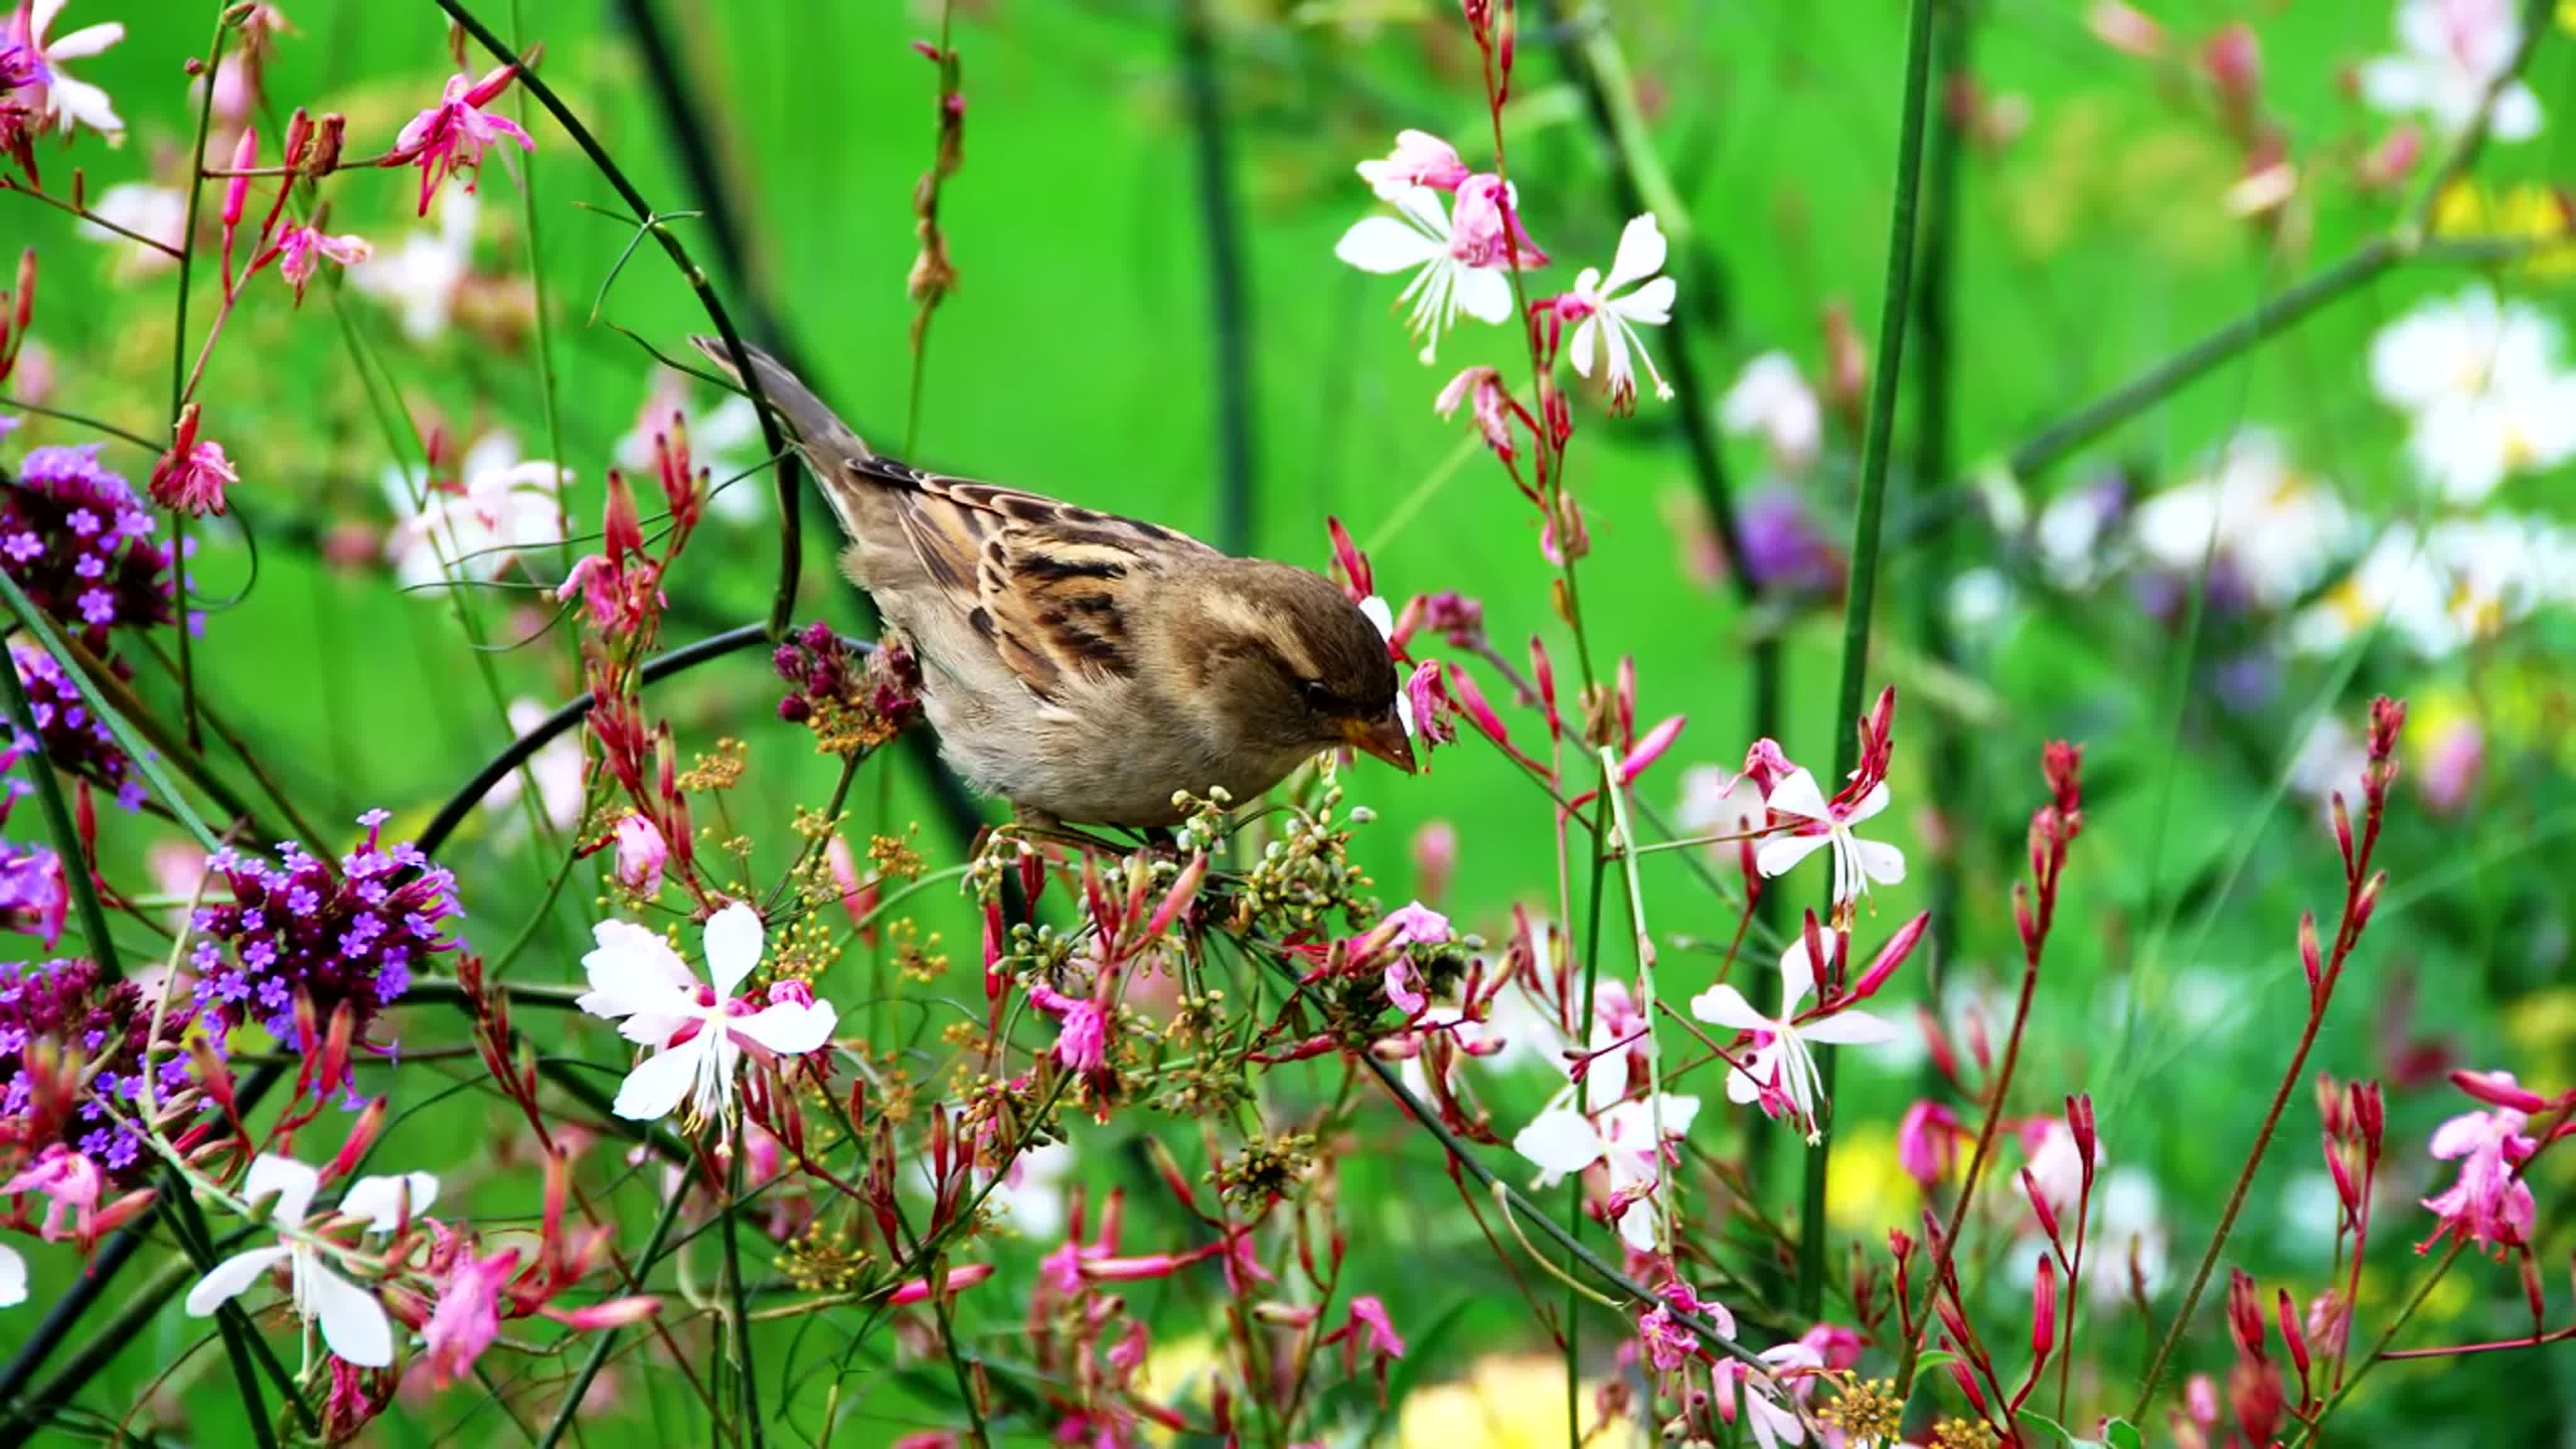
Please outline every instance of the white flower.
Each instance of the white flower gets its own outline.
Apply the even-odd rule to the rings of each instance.
[[[690,393],[685,373],[659,368],[635,424],[616,444],[616,462],[630,473],[650,476],[655,466],[654,436],[668,429],[674,414],[683,414],[693,461],[709,470],[716,490],[706,499],[710,511],[734,524],[750,524],[762,517],[770,496],[759,473],[748,473],[764,451],[757,409],[746,396],[731,394],[703,413],[689,408]]]
[[[0,1307],[13,1306],[26,1300],[28,1294],[26,1261],[14,1248],[0,1243]]]
[[[582,959],[591,989],[577,1003],[588,1014],[620,1021],[621,1036],[657,1050],[628,1074],[613,1104],[616,1114],[631,1120],[659,1120],[687,1101],[693,1121],[720,1122],[731,1105],[735,1077],[746,1045],[782,1056],[798,1056],[823,1046],[838,1023],[836,1013],[826,1002],[784,1000],[760,1008],[733,993],[761,960],[765,936],[758,912],[739,901],[720,910],[706,923],[702,942],[712,987],[698,980],[664,938],[641,925],[617,920],[602,921],[593,929],[597,948]]]
[[[1629,354],[1631,347],[1654,383],[1658,398],[1668,400],[1673,392],[1657,372],[1634,328],[1639,325],[1667,325],[1678,284],[1660,275],[1668,245],[1651,213],[1633,218],[1624,229],[1607,279],[1591,267],[1580,272],[1569,296],[1582,317],[1571,338],[1571,362],[1579,376],[1592,378],[1596,347],[1603,352],[1602,369],[1614,410],[1632,405],[1636,390]],[[1559,299],[1559,315],[1567,315],[1567,300]]]
[[[2095,1245],[2088,1247],[2088,1281],[2096,1304],[2105,1308],[2132,1300],[2132,1263],[2149,1302],[2153,1302],[2169,1275],[2168,1235],[2161,1219],[2155,1182],[2144,1170],[2124,1165],[2098,1178],[2094,1195],[2099,1211]],[[2101,1271],[2089,1271],[2097,1263]]]
[[[2442,520],[2423,533],[2407,523],[2393,523],[2343,580],[2293,622],[2292,646],[2311,654],[2336,651],[2378,621],[2420,656],[2441,659],[2474,641],[2491,638],[2544,605],[2576,602],[2576,537],[2550,522],[2504,515]]]
[[[107,93],[100,87],[74,79],[61,70],[61,61],[97,55],[126,37],[123,23],[111,22],[88,26],[47,42],[43,36],[66,6],[68,0],[34,0],[23,39],[37,61],[37,83],[43,92],[45,115],[67,134],[78,124],[106,134],[121,133],[124,124],[114,111]]]
[[[579,825],[586,802],[585,774],[586,764],[580,732],[567,730],[538,750],[528,761],[526,774],[534,777],[543,815],[557,830],[569,830]],[[512,770],[487,793],[483,807],[499,821],[524,821],[519,804],[523,781],[522,772]],[[510,701],[505,714],[512,729],[522,737],[532,732],[548,716],[548,708],[535,699],[524,697]]]
[[[361,290],[398,308],[405,334],[415,341],[429,341],[446,331],[456,295],[470,272],[478,204],[473,194],[457,187],[445,190],[437,229],[412,228],[398,246],[381,250],[348,269],[351,282]]]
[[[1767,802],[1773,812],[1824,826],[1824,830],[1776,835],[1763,842],[1756,856],[1757,868],[1765,878],[1784,874],[1821,847],[1831,844],[1834,900],[1839,907],[1865,896],[1870,882],[1893,885],[1904,880],[1904,857],[1894,845],[1856,838],[1852,827],[1884,811],[1891,795],[1883,780],[1849,807],[1829,804],[1809,771],[1802,768],[1775,782]]]
[[[1642,1253],[1657,1248],[1652,1198],[1659,1185],[1659,1154],[1652,1140],[1659,1110],[1664,1138],[1672,1141],[1686,1136],[1700,1106],[1696,1097],[1663,1094],[1658,1100],[1625,1100],[1592,1117],[1561,1104],[1548,1107],[1515,1135],[1513,1149],[1541,1170],[1535,1186],[1546,1188],[1599,1162],[1606,1164],[1612,1200],[1626,1198],[1616,1225],[1624,1241]]]
[[[383,475],[383,488],[400,521],[387,537],[386,553],[404,587],[416,588],[446,579],[494,579],[517,551],[555,545],[564,537],[559,489],[572,481],[571,471],[542,460],[520,461],[515,435],[497,430],[476,441],[460,462],[462,494],[428,490],[417,471],[398,464]]]
[[[2521,301],[2500,305],[2491,291],[2480,285],[2451,300],[2433,299],[2383,329],[2373,341],[2369,365],[2374,386],[2383,398],[2413,416],[2409,451],[2419,470],[2449,502],[2481,502],[2512,474],[2547,469],[2576,454],[2576,375],[2557,366],[2559,334],[2542,312]]]
[[[1792,1120],[1807,1122],[1809,1143],[1821,1142],[1822,1132],[1815,1124],[1823,1087],[1810,1044],[1873,1045],[1894,1040],[1895,1029],[1876,1016],[1858,1009],[1844,1009],[1820,1018],[1797,1021],[1802,1003],[1815,991],[1817,967],[1803,933],[1782,956],[1782,1001],[1777,1017],[1761,1015],[1733,986],[1720,982],[1690,1001],[1690,1013],[1700,1021],[1755,1034],[1755,1046],[1746,1065],[1729,1071],[1726,1084],[1729,1100],[1741,1104],[1767,1100],[1786,1102]]]
[[[2154,495],[2139,506],[2131,522],[2131,538],[2146,559],[2173,573],[2196,576],[2205,561],[2226,568],[2227,578],[2254,602],[2268,608],[2285,607],[2314,585],[2348,542],[2352,521],[2330,484],[2292,468],[2281,440],[2266,431],[2245,430],[2232,437],[2207,473]]]
[[[1719,423],[1731,435],[1758,435],[1763,439],[1779,467],[1792,473],[1802,473],[1814,464],[1822,449],[1822,404],[1787,352],[1773,350],[1749,360],[1719,404]]]
[[[1799,1445],[1806,1441],[1805,1426],[1797,1410],[1778,1396],[1778,1379],[1755,1381],[1750,1366],[1730,1358],[1714,1366],[1713,1383],[1721,1399],[1721,1413],[1731,1421],[1737,1397],[1733,1386],[1741,1385],[1741,1414],[1750,1424],[1753,1440],[1760,1449],[1777,1449],[1781,1445]],[[1821,1370],[1825,1363],[1819,1350],[1803,1342],[1791,1341],[1763,1351],[1756,1356],[1775,1374],[1795,1370]]]
[[[90,210],[98,220],[83,219],[76,230],[87,237],[126,249],[120,266],[133,275],[144,275],[176,265],[170,253],[141,243],[99,222],[110,223],[135,236],[148,238],[175,250],[183,244],[186,224],[186,197],[175,189],[133,181],[109,187],[91,203]]]
[[[1075,1150],[1067,1142],[1048,1142],[1032,1145],[1019,1154],[1000,1183],[994,1185],[986,1198],[988,1205],[1007,1217],[1014,1229],[1030,1241],[1043,1242],[1058,1238],[1067,1218],[1065,1184],[1075,1170]]]
[[[325,1345],[340,1358],[359,1367],[386,1367],[393,1361],[393,1340],[389,1320],[373,1294],[338,1273],[305,1231],[310,1207],[321,1181],[316,1170],[291,1158],[266,1153],[254,1159],[244,1183],[243,1200],[252,1207],[274,1194],[276,1202],[269,1219],[281,1229],[278,1245],[241,1252],[217,1264],[190,1290],[184,1305],[191,1316],[207,1318],[281,1262],[289,1265],[293,1306],[301,1318],[319,1322]],[[343,1196],[336,1214],[364,1219],[367,1232],[390,1233],[425,1209],[437,1195],[437,1179],[424,1171],[394,1176],[370,1176],[354,1182]]]
[[[1423,340],[1422,361],[1433,361],[1439,336],[1453,326],[1459,311],[1486,323],[1502,323],[1512,316],[1514,304],[1510,283],[1500,265],[1480,265],[1478,261],[1492,249],[1471,244],[1477,239],[1456,237],[1449,211],[1439,192],[1411,185],[1383,197],[1402,217],[1370,216],[1354,224],[1337,243],[1334,254],[1347,264],[1378,274],[1415,271],[1397,300],[1412,303],[1408,329]]]
[[[2401,0],[2395,16],[2400,53],[2371,59],[2361,67],[2359,77],[2364,100],[2376,110],[2427,114],[2441,133],[2454,136],[2468,129],[2494,80],[2508,69],[2522,39],[2515,0]],[[2526,140],[2539,132],[2544,117],[2535,94],[2517,78],[2498,93],[2490,116],[2489,135],[2502,142]]]

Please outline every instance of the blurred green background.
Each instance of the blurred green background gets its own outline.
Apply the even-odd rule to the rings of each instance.
[[[2178,1270],[2204,1242],[2302,1011],[2294,928],[2306,908],[2329,914],[2341,890],[2321,807],[2288,784],[2316,712],[2358,723],[2372,690],[2410,695],[2420,728],[2465,712],[2486,730],[2484,771],[2464,808],[2438,818],[2403,794],[2383,854],[2390,890],[2312,1066],[2380,1075],[2418,1043],[2563,1087],[2576,1040],[2565,839],[2576,824],[2567,663],[2576,623],[2548,613],[2449,660],[2420,661],[2384,643],[2354,658],[2285,658],[2258,699],[2227,699],[2198,641],[2153,621],[2121,583],[2053,589],[1949,484],[2208,330],[2344,254],[2398,214],[2341,177],[2386,127],[2351,96],[2350,67],[2392,44],[2381,5],[2166,4],[2173,59],[2147,63],[2103,46],[2075,0],[1971,6],[1979,95],[2026,123],[2011,140],[1970,144],[1960,161],[1953,253],[1951,478],[1920,477],[1911,404],[1902,413],[1872,681],[1900,685],[1895,809],[1914,871],[1881,895],[1865,944],[1954,883],[1956,910],[1934,925],[1958,993],[1999,991],[2013,979],[2007,894],[2054,737],[2087,746],[2088,822],[2033,1024],[2028,1106],[2089,1089],[2112,1162],[2147,1169]],[[703,324],[686,289],[579,151],[542,115],[526,165],[495,151],[458,324],[430,341],[331,275],[292,312],[272,287],[230,322],[204,398],[243,474],[257,564],[226,527],[199,558],[200,590],[220,598],[198,652],[208,699],[251,732],[305,800],[342,818],[379,803],[411,829],[506,737],[499,697],[555,704],[577,688],[569,646],[552,636],[478,659],[437,591],[402,593],[377,566],[326,563],[318,544],[390,522],[380,478],[397,459],[343,343],[354,328],[416,418],[515,434],[528,457],[550,443],[532,333],[521,318],[541,295],[576,516],[594,520],[616,441],[635,424],[651,360],[619,328],[668,350]],[[1699,247],[1675,249],[1702,392],[1627,422],[1579,401],[1573,486],[1589,508],[1595,645],[1634,655],[1642,713],[1688,715],[1676,753],[1640,789],[1669,811],[1686,765],[1734,765],[1750,740],[1752,639],[1775,628],[1786,644],[1781,740],[1822,774],[1840,733],[1832,696],[1841,613],[1831,596],[1750,616],[1693,559],[1705,547],[1675,408],[1713,408],[1750,357],[1784,348],[1812,380],[1825,367],[1824,312],[1877,325],[1903,45],[1894,1],[1637,0],[1599,11],[1684,203]],[[1216,526],[1219,359],[1182,10],[1171,4],[958,0],[966,161],[941,198],[958,277],[930,332],[915,461],[1159,520],[1209,536]],[[1202,22],[1224,119],[1227,191],[1241,237],[1254,501],[1249,549],[1321,567],[1340,516],[1371,550],[1381,591],[1479,597],[1507,654],[1535,632],[1564,656],[1535,516],[1430,408],[1452,367],[1491,361],[1514,375],[1513,339],[1469,328],[1427,369],[1389,313],[1394,281],[1340,265],[1332,248],[1372,201],[1351,166],[1402,126],[1454,138],[1480,166],[1489,148],[1473,53],[1451,9],[1430,0],[1209,0]],[[936,35],[939,8],[918,0],[653,7],[674,44],[688,101],[657,93],[626,7],[481,0],[478,14],[544,49],[542,72],[666,216],[702,209],[675,138],[693,132],[730,185],[748,275],[722,275],[706,219],[671,224],[737,306],[757,294],[781,320],[812,381],[881,445],[901,439],[911,365],[905,278],[917,246],[908,207],[934,140],[935,73],[906,42]],[[2184,478],[2243,425],[2273,429],[2358,515],[2400,517],[2412,495],[2400,419],[2370,394],[2370,338],[2421,297],[2463,287],[2465,268],[2399,268],[2188,388],[2045,476],[2019,480],[2032,509],[2119,469],[2138,493]],[[1387,1297],[1417,1348],[1409,1384],[1465,1378],[1477,1358],[1543,1339],[1441,1182],[1438,1149],[1391,1116],[1345,1168],[1356,1282]],[[44,267],[37,338],[53,354],[52,405],[152,433],[166,410],[173,281],[18,197],[0,222]],[[1409,842],[1444,820],[1463,842],[1446,904],[1491,940],[1516,900],[1545,908],[1554,892],[1545,803],[1472,741],[1404,780],[1363,764],[1351,797],[1378,812],[1359,847],[1392,904],[1416,892]],[[352,156],[387,143],[452,69],[434,6],[305,0],[266,89],[285,108],[346,111]],[[1613,169],[1537,5],[1525,4],[1510,156],[1531,229],[1557,259],[1542,285],[1607,262],[1626,214]],[[2556,1443],[2576,1419],[2576,1366],[2562,1352],[2379,1374],[2356,1412],[2353,1443]],[[130,126],[123,148],[45,154],[48,179],[82,165],[93,193],[123,180],[166,179],[194,115],[181,63],[204,46],[208,6],[74,0],[64,24],[122,19],[127,41],[78,69],[114,95]],[[754,768],[726,808],[784,866],[797,802],[820,805],[832,782],[755,653],[651,696],[681,729],[683,753],[742,738]],[[2241,174],[2189,54],[2242,20],[2261,38],[2263,107],[2308,178],[2281,231],[2230,217],[2221,204]],[[1917,1071],[1854,1059],[1836,1113],[1835,1227],[1873,1245],[1916,1215],[1891,1128]],[[2229,1254],[2267,1280],[2321,1287],[2312,1113],[2297,1098]],[[673,580],[675,642],[760,617],[774,576],[774,508],[717,519]],[[489,816],[442,855],[459,874],[476,949],[506,944],[537,907],[546,879],[506,817]],[[2479,175],[2497,189],[2576,176],[2576,36],[2545,38],[2530,74],[2551,126],[2537,140],[2489,149]],[[1829,419],[1824,460],[1803,479],[1776,478],[1756,440],[1727,438],[1738,497],[1793,496],[1837,543],[1848,537],[1857,433]],[[338,176],[331,227],[374,241],[381,259],[416,228],[410,171]],[[2513,1331],[2512,1274],[2469,1263],[2429,1305],[2422,1333],[2467,1340]],[[842,1443],[941,1421],[908,1374],[854,1372]],[[1646,867],[1658,935],[1723,939],[1733,916],[1670,856]],[[384,1149],[476,1180],[459,1144],[504,1123],[452,1103],[412,1116]],[[1922,620],[1948,615],[1955,578],[1982,567],[2017,582],[1951,666],[1930,659]],[[2395,1092],[2391,1154],[2430,1193],[2421,1144],[2458,1107],[2440,1078]],[[195,1326],[167,1314],[87,1399],[113,1414],[191,1340]],[[2405,1279],[2428,1218],[2399,1197],[2374,1245],[2364,1324]],[[892,756],[864,778],[853,833],[925,819],[922,795]],[[190,1439],[220,1443],[219,1360],[203,1354],[165,1398]],[[515,972],[570,981],[594,905],[556,911]],[[2150,1343],[2132,1314],[2108,1313],[2090,1330],[2110,1409]],[[811,512],[800,616],[859,627]],[[684,1400],[640,1363],[610,1413],[685,1430]],[[960,1301],[967,1329],[1008,1340],[1027,1263]],[[497,641],[544,622],[545,599],[498,586],[469,601]],[[475,1397],[461,1392],[383,1421],[383,1443],[427,1442]],[[1083,1140],[1086,1176],[1132,1172],[1129,1119]],[[2520,511],[2567,518],[2569,469],[2508,485]],[[1505,1138],[1540,1103],[1545,1084],[1509,1079],[1487,1092]],[[1709,957],[1669,949],[1666,1000],[1705,984]],[[925,908],[951,949],[971,958],[972,925],[945,897]],[[1179,1342],[1211,1310],[1176,1289],[1157,1336]],[[2499,285],[2569,314],[2564,287],[2517,273]],[[110,827],[128,861],[155,833],[147,820]],[[2194,1366],[2224,1372],[2214,1317]],[[82,435],[35,419],[18,444]],[[2544,1173],[2544,1225],[2571,1181]]]

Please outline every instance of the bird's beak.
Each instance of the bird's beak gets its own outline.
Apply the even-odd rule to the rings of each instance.
[[[1392,711],[1373,721],[1356,719],[1344,721],[1342,728],[1345,740],[1355,750],[1379,758],[1407,774],[1415,773],[1416,764],[1409,735],[1398,715]]]

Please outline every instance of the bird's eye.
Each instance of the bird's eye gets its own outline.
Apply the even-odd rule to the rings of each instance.
[[[1308,708],[1319,713],[1332,713],[1338,701],[1330,689],[1318,680],[1303,681],[1301,688],[1304,701]]]

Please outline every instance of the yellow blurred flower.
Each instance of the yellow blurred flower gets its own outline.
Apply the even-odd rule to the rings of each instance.
[[[2451,183],[2437,199],[2431,225],[2435,236],[2527,240],[2536,247],[2519,265],[2521,273],[2535,280],[2556,280],[2576,276],[2576,218],[2556,191],[2545,185],[2524,181],[2498,192],[2466,178]]]
[[[1465,1379],[1416,1387],[1401,1405],[1397,1440],[1400,1449],[1557,1449],[1569,1442],[1563,1362],[1553,1357],[1534,1354],[1490,1355],[1475,1362]],[[1600,1449],[1644,1449],[1644,1438],[1625,1422],[1587,1443]],[[1580,1384],[1577,1403],[1589,1429],[1597,1380]]]
[[[1836,1130],[1835,1146],[1828,1165],[1828,1211],[1831,1224],[1839,1231],[1872,1240],[1889,1227],[1910,1223],[1917,1209],[1918,1189],[1899,1163],[1893,1129],[1875,1122],[1865,1127]]]

